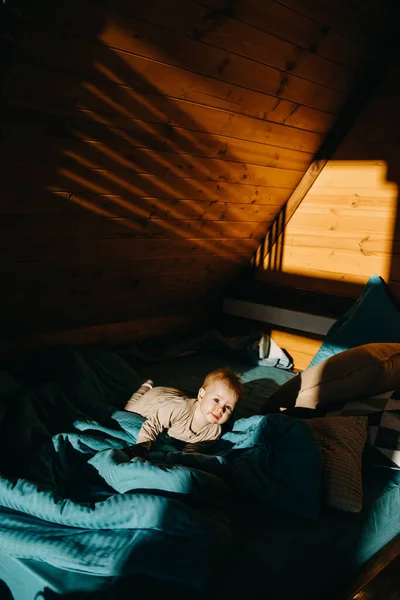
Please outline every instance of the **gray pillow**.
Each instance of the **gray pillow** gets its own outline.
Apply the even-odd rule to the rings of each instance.
[[[324,495],[327,506],[345,511],[358,513],[362,510],[363,500],[362,477],[362,456],[367,437],[367,418],[362,416],[355,416],[316,418],[306,421],[314,433],[319,444],[323,461],[324,489]]]

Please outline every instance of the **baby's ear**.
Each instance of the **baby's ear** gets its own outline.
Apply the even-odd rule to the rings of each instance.
[[[204,396],[205,392],[205,388],[203,387],[201,387],[198,392],[198,396],[197,396],[200,401]]]

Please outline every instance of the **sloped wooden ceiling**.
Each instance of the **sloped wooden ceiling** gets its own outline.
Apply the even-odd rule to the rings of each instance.
[[[2,167],[0,245],[3,258],[1,328],[3,337],[213,309],[221,300],[225,286],[251,256],[274,219],[303,176],[345,102],[355,90],[391,24],[389,1],[325,0],[146,0],[138,3],[125,0],[39,0],[31,3],[9,2],[2,6],[12,13],[12,29],[7,38],[10,48],[2,89],[1,133]]]

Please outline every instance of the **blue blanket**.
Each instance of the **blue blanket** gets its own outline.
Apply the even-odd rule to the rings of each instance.
[[[13,556],[43,560],[52,565],[89,573],[110,576],[128,573],[142,573],[202,588],[208,587],[216,557],[231,547],[230,511],[235,504],[248,501],[275,507],[311,519],[318,518],[321,502],[321,461],[318,447],[307,424],[297,419],[279,415],[257,416],[239,420],[206,454],[185,454],[179,442],[163,434],[147,460],[137,458],[130,460],[124,449],[134,443],[143,420],[140,416],[120,410],[140,381],[137,374],[117,355],[97,350],[61,349],[40,361],[24,367],[25,378],[14,398],[0,437],[0,549]]]

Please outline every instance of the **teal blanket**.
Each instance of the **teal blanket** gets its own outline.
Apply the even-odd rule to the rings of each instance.
[[[318,518],[321,502],[321,461],[319,451],[307,425],[298,419],[276,415],[239,419],[206,454],[184,454],[181,443],[163,434],[148,459],[129,459],[124,449],[135,443],[143,418],[121,409],[141,379],[117,354],[93,349],[78,350],[65,348],[38,355],[25,365],[0,437],[0,549],[11,556],[41,560],[52,565],[88,573],[110,576],[131,573],[142,573],[202,588],[208,587],[216,557],[227,554],[232,542],[231,511],[243,500],[281,509],[308,519]]]

